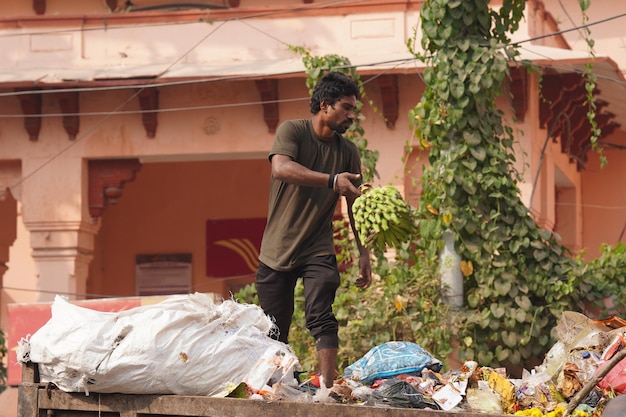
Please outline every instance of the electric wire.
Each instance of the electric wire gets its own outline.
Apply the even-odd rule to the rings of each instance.
[[[588,28],[596,25],[606,23],[610,21],[626,17],[626,13],[622,13],[622,14],[611,16],[600,20],[579,25],[571,28],[549,33],[547,34],[540,35],[519,41],[513,42],[510,44],[514,46],[524,43],[531,42],[548,38],[560,35],[574,31],[578,31],[582,29]]]
[[[102,118],[84,133],[79,136],[64,147],[58,152],[42,163],[31,171],[25,174],[10,187],[11,190],[22,185],[27,180],[47,166],[66,152],[84,139],[88,137],[107,121],[110,117],[123,108],[135,98],[141,94],[145,88],[144,86],[136,91],[118,105],[114,112]],[[170,68],[175,65],[183,59],[203,42],[223,26],[223,24],[215,28],[203,37],[184,53],[171,63],[167,68]]]
[[[169,82],[165,81],[157,82],[153,80],[143,81],[139,81],[135,84],[131,83],[125,83],[124,85],[91,87],[76,87],[60,89],[42,89],[26,90],[0,93],[0,97],[9,97],[32,94],[41,94],[79,91],[83,92],[104,91],[125,89],[149,86],[152,87],[160,87],[202,83],[207,82],[214,82],[252,78],[269,77],[281,75],[299,74],[303,71],[295,71],[293,72],[268,73],[252,75],[239,75],[216,77],[205,79],[182,80]],[[572,72],[584,74],[586,70],[573,65],[560,63],[559,65],[537,65],[538,67],[564,69],[568,69]],[[416,58],[406,58],[397,60],[373,62],[368,64],[359,65],[359,67],[381,65],[396,62],[410,63],[420,61]],[[248,22],[241,22],[284,45],[290,46],[289,44],[269,33],[258,28]],[[555,36],[564,32],[560,31],[512,43],[512,45],[517,45],[534,40],[542,39],[546,37]],[[608,80],[622,85],[626,85],[625,81],[599,74],[595,74],[597,78]],[[543,55],[535,51],[530,51],[535,54],[549,61],[560,62],[551,57]],[[609,18],[604,19],[600,22],[604,22],[626,16],[626,13]],[[169,68],[173,67],[175,63],[183,59],[183,57],[179,57],[174,64],[170,64]],[[157,77],[161,76],[168,71],[164,70]],[[599,22],[595,22],[588,25],[596,24]],[[522,46],[518,47],[528,50]],[[567,30],[574,30],[575,28]]]
[[[142,91],[141,89],[125,100],[114,110],[110,112],[100,112],[92,113],[95,115],[102,115],[106,116],[100,122],[95,124],[90,130],[77,138],[69,145],[63,149],[49,160],[28,174],[19,181],[13,186],[19,186],[28,178],[29,178],[53,160],[55,159],[81,140],[89,136],[111,116],[117,114],[126,114],[120,110],[124,107]],[[542,39],[587,27],[606,22],[610,20],[626,16],[626,13],[609,18],[579,26],[575,28],[565,30],[531,38],[521,41],[513,43],[517,45],[525,42]],[[66,91],[98,91],[116,89],[126,89],[133,88],[133,86],[125,85],[123,86],[111,86],[91,88],[80,88],[66,89]],[[172,62],[167,68],[171,68],[183,59],[214,32],[213,30],[182,55]],[[143,89],[151,87],[166,85],[179,85],[183,83],[197,83],[198,79],[193,81],[162,83],[144,83],[137,85]],[[12,287],[2,286],[1,289],[24,291],[31,291],[39,293],[44,293],[49,292],[44,290],[32,290]],[[95,294],[63,293],[67,295],[81,296],[114,297],[109,295]],[[234,106],[258,104],[256,103],[244,103],[210,106],[212,108],[224,106]],[[222,77],[218,79],[210,79],[214,81],[237,79],[243,77]],[[326,3],[321,6],[328,6],[329,4],[348,3],[355,3],[349,0],[345,2],[338,1]],[[0,97],[5,96],[15,96],[20,94],[20,92],[14,92],[12,93],[0,93]],[[184,110],[182,107],[177,109],[162,109],[159,111],[177,111]],[[298,98],[289,100],[293,101],[303,100],[309,98]],[[271,15],[272,11],[265,14],[258,14],[253,17],[264,15]],[[15,117],[15,115],[0,115],[0,117]],[[198,106],[191,109],[206,108],[206,106]],[[373,77],[377,77],[385,72],[391,70],[386,70]],[[276,100],[279,102],[288,102],[288,100]],[[3,33],[0,37],[5,36],[11,36]],[[584,205],[588,207],[592,207],[595,205]],[[272,12],[277,14],[286,12]],[[63,90],[56,90],[53,92],[59,92]],[[87,113],[79,113],[79,115],[84,115]],[[235,20],[240,20],[243,18],[239,18]],[[86,27],[81,30],[87,30]],[[98,28],[101,30],[107,28]],[[161,74],[166,73],[163,70]],[[271,76],[271,74],[267,74],[266,76]],[[24,117],[23,114],[18,117]],[[533,195],[535,186],[533,186],[533,191]],[[622,208],[617,205],[616,208]],[[149,111],[140,111],[143,112],[151,112]],[[137,28],[137,25],[132,26]],[[42,92],[47,90],[37,91]],[[606,209],[606,206],[601,207]],[[622,81],[620,84],[624,84]]]

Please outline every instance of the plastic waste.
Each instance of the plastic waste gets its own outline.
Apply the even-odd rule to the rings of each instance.
[[[402,374],[413,375],[418,374],[425,368],[431,369],[437,372],[443,367],[443,363],[435,358],[428,352],[420,346],[414,343],[403,341],[390,341],[374,347],[367,352],[362,358],[345,368],[344,375],[346,378],[356,380],[364,384],[369,384],[378,379],[385,378],[390,378]]]
[[[373,391],[371,398],[373,405],[381,406],[385,405],[393,407],[440,410],[439,405],[431,398],[429,398],[418,392],[416,388],[409,383],[400,379],[392,378],[383,381],[380,386]]]
[[[556,379],[567,359],[566,349],[564,343],[559,340],[552,347],[546,354],[543,363],[538,367],[537,367],[539,371],[544,372],[548,375],[553,379]]]
[[[483,389],[471,388],[467,390],[466,396],[466,400],[471,410],[486,413],[501,414],[503,413],[500,396],[491,389]]]

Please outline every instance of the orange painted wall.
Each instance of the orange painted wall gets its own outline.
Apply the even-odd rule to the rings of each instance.
[[[205,227],[207,219],[241,219],[266,217],[268,202],[267,194],[270,172],[270,165],[266,158],[252,160],[145,163],[134,182],[126,184],[122,197],[115,205],[107,207],[102,218],[102,226],[96,238],[95,256],[91,265],[87,293],[117,296],[135,295],[135,254],[192,253],[192,281],[193,291],[218,293],[227,296],[230,289],[226,281],[206,276],[206,240]],[[252,282],[253,274],[242,279]],[[241,280],[234,280],[238,285]]]
[[[609,163],[602,169],[597,155],[592,151],[588,155],[587,169],[582,172],[583,199],[582,206],[584,223],[583,228],[585,239],[586,259],[591,260],[599,255],[599,248],[601,244],[615,245],[618,241],[626,242],[626,236],[621,236],[626,225],[626,194],[623,189],[626,182],[626,154],[625,150],[612,149],[605,146],[605,154]],[[609,142],[618,143],[620,138],[612,137]]]

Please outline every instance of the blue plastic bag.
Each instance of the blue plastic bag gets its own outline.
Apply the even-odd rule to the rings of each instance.
[[[366,353],[362,358],[345,368],[344,373],[344,377],[359,381],[364,384],[370,384],[379,379],[389,378],[403,374],[413,375],[418,374],[425,368],[431,369],[436,372],[440,371],[443,365],[442,362],[434,358],[431,354],[415,343],[400,341],[391,341],[375,347]]]

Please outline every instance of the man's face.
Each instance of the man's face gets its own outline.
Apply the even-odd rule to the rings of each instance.
[[[332,105],[327,105],[324,111],[327,125],[333,130],[341,134],[343,134],[351,125],[356,117],[355,113],[357,101],[355,96],[344,97],[344,96]]]

